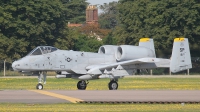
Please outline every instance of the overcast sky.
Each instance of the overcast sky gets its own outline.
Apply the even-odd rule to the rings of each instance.
[[[103,3],[107,3],[115,1],[119,1],[117,0],[87,0],[87,2],[88,2],[92,5],[98,5],[98,4],[102,5]]]
[[[114,1],[119,1],[117,0],[88,0],[85,2],[89,2],[91,6],[92,5],[98,5],[96,6],[103,5],[105,3],[113,2]],[[99,14],[103,11],[99,10],[98,10]]]

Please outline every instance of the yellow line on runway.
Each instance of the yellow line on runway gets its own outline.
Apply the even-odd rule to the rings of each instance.
[[[80,101],[84,101],[83,100],[71,97],[67,96],[54,93],[42,90],[28,90],[30,91],[42,94],[54,97],[62,99],[69,101],[73,103],[76,103]]]

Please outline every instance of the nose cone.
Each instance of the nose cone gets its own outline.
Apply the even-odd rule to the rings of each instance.
[[[15,60],[12,64],[12,67],[15,72],[16,70],[15,68],[16,62]]]
[[[17,67],[20,66],[17,61],[15,61],[12,63],[12,67],[14,71],[17,71]]]

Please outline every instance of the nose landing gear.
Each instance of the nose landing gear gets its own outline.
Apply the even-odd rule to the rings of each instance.
[[[43,89],[43,85],[40,83],[39,82],[36,86],[36,89],[41,90]]]
[[[36,85],[36,89],[41,90],[43,89],[42,81],[45,85],[46,83],[46,76],[47,72],[45,71],[41,72],[39,72],[38,77],[38,82],[40,82]]]

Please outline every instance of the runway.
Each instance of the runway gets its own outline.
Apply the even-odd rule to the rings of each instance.
[[[115,103],[126,103],[124,102],[133,103],[166,103],[164,102],[171,103],[200,103],[200,90],[115,90],[111,91],[107,90],[107,91],[96,90],[92,91],[86,90],[75,90],[71,91],[65,90],[47,90],[49,91],[43,90],[3,90],[1,91],[0,92],[0,103],[24,103],[33,104],[38,103],[36,104],[48,103],[46,104],[51,103],[51,104],[56,103],[103,103],[110,103],[108,102]]]

